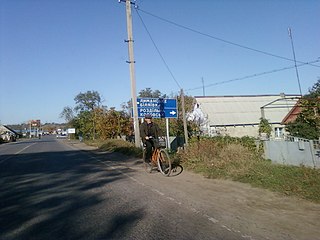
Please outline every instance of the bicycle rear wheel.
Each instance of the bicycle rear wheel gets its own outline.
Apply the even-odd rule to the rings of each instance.
[[[161,149],[157,160],[158,168],[161,173],[165,176],[169,176],[171,172],[171,161],[169,155],[166,150],[162,149]]]

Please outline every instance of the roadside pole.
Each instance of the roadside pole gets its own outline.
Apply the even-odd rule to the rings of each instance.
[[[128,38],[126,41],[128,44],[129,58],[129,62],[128,60],[130,70],[131,88],[132,103],[133,111],[134,128],[135,140],[135,146],[137,147],[141,147],[140,140],[140,135],[139,124],[137,106],[136,88],[135,71],[134,67],[135,61],[134,62],[133,43],[132,24],[131,3],[132,5],[131,0],[126,0],[126,8],[127,24],[127,28]]]
[[[166,133],[167,145],[167,149],[170,151],[171,150],[170,143],[169,128],[169,118],[166,118]]]
[[[32,124],[32,120],[30,120],[30,129],[29,138],[31,138]]]
[[[182,88],[181,90],[181,103],[183,119],[184,133],[185,142],[185,146],[188,146],[188,135],[187,126],[186,117],[185,110],[185,106],[184,93]]]

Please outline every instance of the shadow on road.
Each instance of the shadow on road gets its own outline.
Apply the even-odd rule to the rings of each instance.
[[[1,163],[0,170],[0,224],[1,228],[0,239],[94,239],[98,236],[104,239],[117,235],[121,231],[133,224],[144,216],[143,209],[123,212],[116,203],[119,203],[117,190],[111,187],[111,183],[125,180],[126,176],[119,172],[90,160],[89,155],[79,151],[64,151],[62,152],[47,152],[13,155],[1,155],[0,157],[7,160]],[[128,168],[120,170],[125,173],[133,170]],[[111,210],[105,206],[114,206]],[[111,216],[108,211],[113,211]]]
[[[144,168],[144,162],[142,159],[138,159],[134,157],[127,156],[121,153],[115,152],[105,152],[97,150],[95,152],[96,155],[101,157],[101,161],[105,161],[106,160],[110,162],[117,163],[117,162],[122,163],[126,163],[128,167],[129,166],[137,166],[141,165],[141,168]],[[179,175],[183,172],[183,168],[180,162],[174,161],[172,164],[172,170],[169,176],[170,177],[174,177]],[[145,169],[148,174],[153,173],[159,173],[160,175],[160,171],[157,168],[157,166],[155,166],[150,169]]]

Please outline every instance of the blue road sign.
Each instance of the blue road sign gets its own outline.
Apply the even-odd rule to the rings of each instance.
[[[159,98],[138,98],[137,101],[138,114],[138,118],[143,118],[147,114],[151,114],[153,118],[178,118],[177,103],[176,99],[171,99],[163,98],[165,99]]]

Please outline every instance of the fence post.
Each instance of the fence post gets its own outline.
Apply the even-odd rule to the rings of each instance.
[[[312,159],[314,167],[315,168],[316,168],[315,157],[314,143],[313,140],[309,140],[309,145]]]

